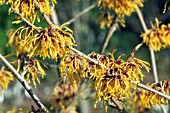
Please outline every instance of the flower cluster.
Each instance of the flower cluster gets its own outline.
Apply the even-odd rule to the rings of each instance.
[[[121,58],[121,56],[116,60],[113,55],[114,54],[109,53],[105,55],[101,55],[97,53],[93,52],[88,56],[95,60],[99,62],[100,66],[96,64],[93,62],[87,60],[83,60],[80,56],[76,55],[68,57],[68,56],[63,59],[62,64],[60,64],[60,70],[63,75],[67,76],[70,80],[71,81],[77,80],[77,76],[79,81],[81,77],[86,77],[93,80],[94,81],[90,86],[90,87],[95,89],[96,90],[96,94],[95,99],[96,100],[95,107],[97,107],[98,102],[104,101],[104,103],[112,97],[116,97],[115,98],[120,100],[130,98],[131,94],[130,90],[132,85],[129,81],[129,79],[134,80],[132,81],[140,82],[143,78],[144,76],[141,71],[141,68],[145,68],[148,72],[150,70],[149,67],[149,63],[146,62],[142,60],[132,57],[125,61]],[[75,78],[73,77],[75,74]],[[79,71],[82,70],[84,71]]]
[[[135,4],[141,6],[139,7],[143,7],[143,4],[144,0],[99,0],[98,4],[99,6],[100,7],[104,9],[107,8],[110,10],[114,10],[117,15],[128,15],[128,16],[135,11]]]
[[[37,81],[40,85],[40,79],[39,81],[38,75],[39,73],[42,77],[43,79],[45,75],[45,72],[41,66],[38,60],[36,59],[30,59],[26,64],[27,74],[25,76],[26,81],[29,83],[30,83],[30,79],[32,79],[33,84],[36,89],[36,84],[35,80],[37,80]]]
[[[9,31],[8,35],[9,39],[8,45],[13,45],[17,54],[22,53],[27,53],[27,55],[31,58],[39,55],[40,56],[44,58],[48,57],[56,60],[59,58],[57,57],[63,57],[67,52],[71,52],[70,51],[66,46],[74,46],[74,39],[72,35],[72,31],[68,28],[67,27],[59,28],[58,27],[51,29],[53,28],[45,28],[39,32],[35,29],[29,26],[23,26],[15,30],[13,30]],[[13,43],[15,44],[12,44]]]
[[[147,90],[143,90],[139,91],[134,94],[134,99],[132,100],[136,103],[137,103],[145,108],[150,108],[156,106],[158,104],[168,104],[168,100],[161,96],[158,96],[160,95],[154,93]],[[158,91],[166,94],[169,95],[170,81],[166,80],[163,80],[165,81],[161,81],[160,83],[154,83],[150,85],[148,83],[148,87],[150,87]]]
[[[34,58],[28,59],[26,55],[26,54],[21,53],[20,55],[19,53],[18,59],[14,61],[14,66],[17,70],[18,72],[22,72],[22,73],[26,70],[28,71],[24,74],[26,75],[23,75],[27,82],[28,83],[30,84],[31,82],[32,81],[35,88],[36,88],[36,80],[40,85],[40,81],[38,76],[39,76],[40,74],[43,79],[46,74],[45,73],[45,72],[42,67],[41,65],[42,63],[44,67],[46,67],[43,63],[38,60]]]
[[[78,86],[74,83],[69,84],[57,83],[54,89],[53,93],[52,102],[53,100],[52,104],[52,108],[50,109],[56,108],[60,106],[61,108],[65,110],[65,106],[66,108],[72,101],[78,90]]]
[[[145,33],[141,34],[141,37],[143,37],[143,42],[151,48],[153,48],[154,51],[159,51],[160,49],[170,47],[170,24],[166,25],[162,24],[160,27],[160,23],[157,18],[155,19],[156,23],[155,25],[151,24],[152,25],[152,29],[147,30]]]
[[[32,23],[34,23],[36,19],[37,18],[39,22],[38,9],[39,7],[40,9],[40,10],[44,12],[44,15],[45,13],[48,17],[52,12],[50,6],[49,0],[36,0],[38,1],[30,0],[6,0],[6,2],[4,1],[2,1],[1,5],[2,3],[5,4],[3,3],[10,4],[11,6],[10,10],[9,8],[9,13],[12,12],[12,8],[14,8],[24,17]],[[56,2],[57,4],[56,0],[52,0],[52,1],[53,7]],[[37,1],[38,7],[36,4]],[[19,22],[23,22],[21,21],[16,21]],[[18,19],[21,17],[17,17]]]
[[[87,60],[80,56],[75,54],[66,54],[62,59],[60,63],[60,75],[62,79],[65,76],[67,76],[70,81],[70,82],[75,83],[73,82],[79,83],[83,77],[84,79],[85,77],[86,73],[85,71],[88,66]]]
[[[14,80],[12,73],[6,70],[5,71],[3,66],[0,71],[0,96],[2,92],[7,88],[8,88],[9,83]]]
[[[103,29],[105,28],[106,25],[108,28],[111,26],[112,20],[111,16],[109,12],[104,12],[101,17],[100,28]]]

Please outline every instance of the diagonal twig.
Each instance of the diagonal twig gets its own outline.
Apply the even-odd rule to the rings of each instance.
[[[111,24],[110,28],[109,28],[104,40],[101,47],[99,51],[100,54],[103,53],[106,48],[111,37],[116,30],[116,26],[118,19],[118,17],[114,18],[113,17],[113,22]],[[115,20],[114,21],[114,19],[115,19]]]
[[[47,110],[43,104],[41,103],[39,99],[35,94],[31,88],[27,83],[25,79],[19,74],[9,62],[0,54],[0,58],[6,67],[8,67],[14,75],[19,81],[26,90],[37,105],[42,111],[47,112]]]
[[[153,73],[155,81],[155,82],[159,82],[158,77],[156,64],[154,52],[152,48],[150,46],[149,50],[150,48],[151,61],[152,61]],[[148,30],[145,22],[143,17],[142,13],[137,5],[135,4],[136,11],[141,23],[143,28],[145,32]]]
[[[97,2],[94,3],[94,4],[88,7],[79,13],[71,19],[68,21],[64,23],[63,24],[63,25],[67,23],[71,24],[72,23],[78,18],[84,14],[88,12],[97,6]]]
[[[150,51],[152,65],[153,69],[154,80],[157,84],[159,82],[157,70],[155,58],[154,50],[150,47],[149,49]],[[142,13],[137,4],[135,4],[135,8],[138,16],[142,25],[143,28],[145,32],[148,30],[145,22],[143,17]],[[164,105],[161,107],[161,108],[163,112],[163,113],[167,113],[167,111]]]

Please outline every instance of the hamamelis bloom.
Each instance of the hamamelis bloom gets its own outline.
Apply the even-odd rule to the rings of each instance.
[[[33,29],[29,26],[21,26],[20,28],[16,29],[12,29],[7,32],[8,38],[9,39],[7,45],[8,46],[12,46],[13,50],[13,52],[17,54],[18,56],[21,53],[30,53],[33,49],[33,44],[34,43],[30,42],[30,38],[34,39],[34,41],[37,41],[33,38],[34,36],[34,31],[35,33],[34,29]]]
[[[160,95],[154,93],[147,90],[142,90],[137,92],[134,94],[134,98],[133,102],[138,104],[144,108],[148,108],[155,107],[158,103],[159,105],[162,104],[168,104],[168,100],[161,96],[158,96]],[[164,80],[164,81],[159,82],[161,83],[154,83],[150,85],[151,84],[147,84],[147,86],[152,88],[158,91],[166,94],[169,95],[170,81],[168,80]]]
[[[144,0],[99,0],[98,5],[99,7],[104,9],[108,8],[110,10],[114,10],[117,15],[129,15],[127,16],[131,15],[131,13],[135,12],[135,4],[136,4],[141,7],[143,7],[143,4]]]
[[[74,54],[66,54],[62,59],[60,63],[60,75],[62,79],[64,76],[68,76],[67,77],[70,81],[72,83],[77,82],[75,83],[79,83],[83,77],[84,79],[86,74],[85,70],[88,66],[87,60],[78,55]]]
[[[60,64],[61,67],[60,70],[62,77],[67,75],[67,77],[71,82],[77,80],[77,76],[79,81],[83,78],[88,78],[93,80],[94,81],[90,86],[90,87],[95,89],[96,91],[95,101],[96,100],[94,107],[95,105],[95,109],[98,105],[102,100],[105,106],[107,101],[112,97],[116,97],[115,98],[120,100],[129,99],[131,95],[130,91],[132,86],[135,87],[129,81],[129,79],[139,82],[143,79],[144,76],[141,71],[141,68],[145,68],[148,72],[150,70],[149,65],[150,64],[142,60],[132,57],[125,61],[121,58],[122,54],[116,61],[113,54],[109,53],[105,55],[101,55],[97,53],[93,52],[92,53],[88,55],[90,57],[95,60],[99,62],[100,66],[91,61],[85,60],[83,60],[81,56],[77,55],[73,55],[71,56],[69,55],[63,58]],[[79,71],[82,70],[84,71]]]
[[[102,14],[100,24],[100,28],[102,29],[106,28],[104,27],[107,26],[109,28],[112,22],[112,20],[111,16],[109,12],[106,12]]]
[[[20,14],[31,22],[33,23],[36,19],[38,11],[36,8],[35,3],[34,5],[34,0],[7,0],[6,3],[6,4],[10,4],[11,6],[12,7],[16,9]],[[9,13],[13,12],[12,11],[11,7],[9,10]],[[18,19],[20,18],[18,17],[17,17]]]
[[[94,107],[96,108],[99,102],[104,101],[108,101],[111,97],[115,97],[117,99],[121,100],[129,99],[131,95],[131,94],[130,90],[133,85],[129,82],[129,79],[139,82],[143,79],[144,76],[141,71],[141,68],[146,68],[149,72],[149,63],[146,62],[142,60],[132,57],[132,59],[128,61],[123,61],[125,60],[121,59],[121,56],[116,60],[113,55],[114,54],[109,53],[105,55],[100,55],[93,52],[90,56],[96,60],[98,60],[100,63],[105,65],[107,67],[103,68],[99,68],[98,66],[88,66],[93,68],[95,69],[90,69],[90,78],[94,78],[94,84],[91,85],[91,87],[96,89],[96,94],[95,99],[96,101]]]
[[[72,31],[68,28],[67,27],[59,28],[57,27],[53,29],[51,28],[45,28],[39,32],[35,29],[29,26],[23,26],[15,30],[10,31],[12,32],[8,32],[8,34],[9,40],[8,45],[13,45],[14,48],[15,46],[15,51],[17,54],[22,53],[27,53],[30,58],[37,56],[40,56],[44,58],[42,59],[48,58],[46,57],[51,58],[57,60],[59,56],[60,57],[63,57],[65,54],[70,52],[70,50],[65,46],[75,46],[74,39],[72,35]]]
[[[78,88],[77,84],[73,83],[69,84],[57,83],[55,87],[54,88],[53,95],[51,101],[52,99],[52,105],[51,109],[53,109],[59,107],[66,109],[64,108],[69,105],[72,101],[78,90]]]
[[[50,16],[51,12],[52,13],[50,5],[49,0],[37,0],[40,7],[40,10],[45,14],[48,16]],[[57,0],[51,0],[53,7],[54,5],[54,4],[58,3],[55,1]]]
[[[38,10],[38,5],[37,7],[34,0],[7,0],[6,3],[6,4],[10,4],[11,6],[12,7],[16,9],[21,15],[31,22],[34,23],[37,18],[39,22],[40,20],[39,21]],[[49,0],[37,0],[39,7],[42,12],[48,16],[52,13],[50,5]],[[56,2],[57,4],[56,0],[52,0],[52,1],[53,7]],[[19,23],[23,21],[18,20],[20,21],[16,21],[16,23]],[[9,13],[13,11],[12,10],[10,7],[9,12]],[[18,17],[17,17],[18,19],[20,18]]]
[[[46,28],[39,33],[38,34],[35,38],[36,40],[37,38],[37,44],[36,42],[33,50],[29,55],[30,56],[34,55],[33,54],[42,56],[44,58],[49,57],[47,58],[51,58],[57,60],[58,57],[63,57],[65,54],[70,52],[70,50],[65,46],[75,46],[74,41],[74,39],[72,35],[72,33],[73,32],[67,31],[71,29],[66,28],[65,30],[59,29]]]
[[[155,20],[156,22],[154,26],[151,22],[152,29],[150,29],[144,33],[140,35],[142,36],[140,37],[143,37],[143,42],[151,48],[153,48],[154,51],[160,51],[160,49],[170,47],[170,24],[166,25],[162,24],[160,27],[160,23],[157,18]]]
[[[0,96],[6,88],[8,88],[9,83],[14,80],[12,73],[6,70],[5,71],[3,66],[0,71]]]
[[[26,65],[27,73],[25,76],[27,82],[30,83],[31,83],[30,79],[32,79],[33,84],[36,89],[36,80],[40,85],[40,79],[39,81],[38,75],[42,75],[41,76],[43,79],[45,75],[45,72],[41,66],[39,61],[36,59],[29,59],[31,60],[27,61]]]

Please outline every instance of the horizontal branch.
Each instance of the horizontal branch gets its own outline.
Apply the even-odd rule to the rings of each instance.
[[[8,67],[10,70],[19,81],[26,90],[31,97],[37,105],[42,111],[47,112],[47,110],[43,104],[41,103],[39,99],[35,94],[31,88],[27,83],[25,79],[19,74],[9,62],[0,54],[0,58],[6,67]],[[26,71],[22,72],[25,73],[25,72]]]

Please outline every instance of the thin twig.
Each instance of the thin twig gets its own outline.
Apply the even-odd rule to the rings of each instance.
[[[151,48],[149,48],[150,52],[152,65],[153,69],[154,80],[157,84],[159,82],[157,70],[155,58],[155,54],[154,53],[153,48],[149,47]],[[141,23],[143,28],[145,32],[148,30],[145,22],[143,17],[142,13],[137,4],[135,4],[136,11]],[[162,108],[163,113],[167,113],[166,112],[164,104],[161,108]]]
[[[119,19],[116,17],[116,19],[114,20],[113,21],[110,27],[108,30],[107,34],[106,34],[105,38],[99,51],[100,54],[103,53],[107,46],[108,45],[108,43],[112,35],[113,35],[113,33],[116,31],[117,20]],[[114,18],[113,19],[114,19]]]
[[[47,112],[47,110],[43,104],[41,103],[39,99],[35,94],[31,88],[27,83],[23,77],[19,74],[9,62],[0,54],[0,58],[6,67],[8,67],[14,75],[19,81],[26,90],[37,105],[39,108],[45,112]]]
[[[63,24],[64,25],[67,23],[71,24],[72,23],[78,18],[84,14],[88,12],[94,8],[95,8],[98,2],[95,2],[94,4],[88,7],[75,16],[71,19]]]
[[[55,25],[60,26],[60,22],[59,21],[58,16],[54,7],[52,5],[51,8],[52,12],[51,17],[52,21]]]
[[[21,15],[15,8],[11,7],[15,14],[16,13],[19,17],[20,15],[20,18],[24,21],[30,26],[31,26],[38,31],[39,31],[39,28],[34,25]]]
[[[154,89],[150,88],[147,86],[140,83],[136,83],[135,81],[131,80],[129,80],[130,82],[136,85],[137,85],[137,86],[152,92],[161,96],[169,100],[170,100],[170,96],[167,95],[158,91]]]
[[[143,42],[141,43],[139,43],[132,51],[130,55],[132,57],[134,57],[135,52],[139,50],[139,48],[143,46]]]
[[[42,11],[40,9],[41,14],[43,14],[44,17],[47,22],[50,26],[53,26],[54,25],[51,21],[49,17]],[[34,2],[37,8],[38,8],[39,10],[41,6],[38,4],[37,0],[34,0]]]
[[[157,71],[155,57],[154,52],[152,48],[148,48],[150,49],[151,61],[152,61],[153,73],[155,81],[156,82],[160,82],[158,80],[158,76]],[[137,13],[143,28],[145,32],[148,30],[145,22],[143,17],[142,13],[137,5],[135,4],[136,11]]]

